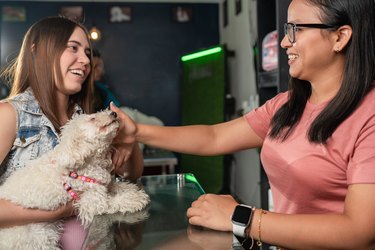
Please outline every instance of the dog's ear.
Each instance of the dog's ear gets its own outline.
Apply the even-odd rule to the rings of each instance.
[[[60,154],[56,157],[58,158],[57,164],[61,171],[66,172],[63,170],[68,170],[70,171],[82,169],[83,165],[84,167],[88,158],[89,157],[84,157],[81,155],[77,154],[73,156],[74,155],[69,155],[67,152],[66,154],[62,153],[64,154]]]
[[[87,140],[76,138],[69,138],[73,140],[62,140],[61,144],[59,145],[61,149],[62,153],[57,155],[59,164],[63,169],[77,170],[83,167],[90,157],[96,154],[96,150],[92,143],[87,142]]]

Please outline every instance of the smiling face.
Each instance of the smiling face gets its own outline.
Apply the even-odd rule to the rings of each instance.
[[[60,67],[63,81],[62,85],[57,84],[57,88],[59,92],[65,95],[71,95],[77,93],[82,89],[82,85],[91,71],[90,60],[90,47],[88,39],[85,32],[79,27],[76,27],[74,31],[70,37],[67,43],[66,47],[61,56],[60,61]]]
[[[296,32],[296,41],[292,44],[285,35],[280,45],[286,50],[288,57],[288,63],[290,67],[289,72],[291,76],[302,80],[313,81],[318,77],[327,77],[330,73],[335,62],[334,41],[333,32],[326,30],[315,28],[308,28],[300,27]],[[298,24],[322,24],[321,13],[320,9],[315,6],[308,4],[306,0],[293,0],[290,5],[288,11],[288,22]]]

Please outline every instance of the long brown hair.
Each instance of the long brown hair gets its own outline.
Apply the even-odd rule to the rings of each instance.
[[[60,131],[61,123],[58,118],[56,91],[56,84],[61,85],[63,81],[62,73],[60,69],[60,59],[62,54],[66,48],[69,38],[77,27],[81,28],[88,36],[88,33],[85,27],[79,23],[64,17],[47,17],[33,24],[26,33],[18,56],[3,73],[12,81],[13,81],[9,97],[16,95],[23,92],[30,86],[43,112],[52,123],[57,131]],[[93,81],[92,70],[83,84],[80,92],[70,96],[68,111],[68,116],[72,115],[75,103],[81,106],[86,113],[92,113],[91,103],[93,99]],[[90,54],[90,64],[92,69],[92,58]],[[88,37],[89,43],[91,48],[90,41]]]

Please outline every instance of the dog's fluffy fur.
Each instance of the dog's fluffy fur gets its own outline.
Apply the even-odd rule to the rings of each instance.
[[[119,124],[114,113],[107,110],[97,113],[80,115],[71,120],[62,128],[61,141],[54,149],[37,159],[29,162],[25,167],[14,172],[0,187],[0,199],[5,199],[24,207],[47,210],[55,210],[68,202],[72,198],[63,187],[63,183],[67,183],[79,196],[74,205],[78,212],[78,216],[85,228],[91,223],[95,215],[103,214],[124,213],[140,211],[149,203],[149,196],[135,184],[124,182],[115,182],[110,173],[113,168],[109,152],[111,143],[117,132]],[[59,241],[63,228],[62,220],[51,223],[47,222],[30,224],[0,229],[0,249],[59,249]],[[68,177],[70,171],[74,171],[80,175],[87,176],[95,179],[98,183],[91,183]]]

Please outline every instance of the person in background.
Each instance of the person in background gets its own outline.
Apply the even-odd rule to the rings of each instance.
[[[25,36],[17,59],[3,72],[3,76],[13,83],[8,97],[0,102],[0,166],[0,185],[15,171],[24,167],[27,161],[32,160],[53,149],[59,142],[60,128],[72,117],[83,112],[92,113],[93,86],[91,46],[86,29],[81,24],[63,17],[47,17],[37,22],[30,27]],[[85,236],[85,232],[75,217],[72,201],[54,211],[49,211],[34,209],[27,209],[0,198],[0,227],[9,227],[43,221],[52,221],[60,219],[66,219],[63,236],[61,242],[62,248],[72,250],[81,248]],[[120,146],[116,144],[112,157],[114,168],[114,172],[119,173],[125,161],[128,165],[128,178],[134,182],[143,173],[143,157],[135,141],[129,141]]]
[[[193,202],[187,213],[190,223],[221,231],[234,231],[235,235],[254,240],[259,247],[265,242],[278,247],[290,249],[375,249],[375,81],[375,0],[291,0],[288,10],[288,23],[284,24],[285,35],[280,43],[288,57],[290,79],[289,90],[269,100],[263,105],[232,121],[209,126],[201,125],[177,127],[164,127],[136,124],[113,104],[111,109],[117,113],[124,124],[116,140],[135,139],[146,144],[188,154],[207,155],[226,154],[245,149],[261,147],[261,160],[270,182],[275,211],[266,211],[261,208],[248,207],[238,203],[231,195],[204,194]]]
[[[109,108],[111,101],[135,121],[140,123],[152,125],[158,125],[162,126],[165,124],[160,119],[154,116],[150,116],[136,109],[126,106],[122,106],[119,100],[118,100],[105,82],[104,76],[105,74],[105,68],[103,59],[99,50],[97,49],[93,49],[93,69],[95,89],[94,91],[95,95],[94,104],[94,111],[97,111]],[[139,143],[139,147],[143,150],[145,146],[141,143]]]
[[[119,107],[121,106],[120,102],[115,96],[109,88],[109,86],[105,83],[104,76],[105,72],[104,63],[103,59],[102,59],[100,51],[96,49],[93,49],[93,74],[94,78],[95,90],[94,110],[97,111],[107,108],[110,104],[110,102],[114,102],[115,105]]]
[[[0,83],[0,100],[8,96],[9,94],[9,87],[5,84],[1,82]]]

